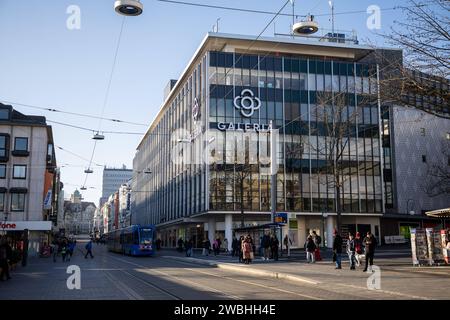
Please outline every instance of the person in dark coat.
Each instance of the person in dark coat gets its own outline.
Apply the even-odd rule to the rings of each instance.
[[[4,277],[5,275],[7,280],[11,279],[9,272],[9,266],[8,261],[11,260],[12,254],[12,250],[5,237],[4,239],[1,239],[0,248],[0,269],[1,267],[0,281],[4,281]]]
[[[263,260],[269,261],[270,251],[270,237],[268,234],[264,234],[261,241],[261,246],[263,249],[263,255],[264,253]]]
[[[184,243],[183,239],[180,237],[177,244],[178,244],[178,249],[176,249],[180,252],[184,251],[183,250],[183,247]]]
[[[305,248],[307,255],[307,259],[308,263],[315,263],[315,255],[316,245],[315,245],[313,237],[310,234],[310,237],[309,235],[305,244]]]
[[[272,256],[275,261],[278,261],[279,255],[278,257],[279,244],[279,240],[278,240],[276,235],[272,237],[271,242],[271,246]]]
[[[377,246],[377,241],[376,239],[370,231],[369,232],[368,230],[367,235],[363,241],[363,243],[365,247],[365,269],[362,271],[365,272],[368,270],[368,266],[370,263],[370,269],[372,268],[375,250],[376,244]]]
[[[337,231],[336,229],[334,232],[333,251],[334,259],[336,264],[336,268],[334,269],[342,269],[341,264],[341,258],[343,241],[342,238]]]
[[[355,270],[355,260],[356,262],[355,255],[356,250],[355,247],[355,241],[352,234],[350,233],[349,232],[349,237],[346,244],[348,257],[349,257],[350,264],[350,268],[351,270]]]

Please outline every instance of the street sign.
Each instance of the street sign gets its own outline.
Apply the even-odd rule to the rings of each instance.
[[[283,212],[284,213],[275,213],[274,218],[274,222],[277,223],[286,224],[288,220],[288,214]]]

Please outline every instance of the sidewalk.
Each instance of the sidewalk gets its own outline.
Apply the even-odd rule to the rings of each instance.
[[[412,267],[412,263],[408,248],[392,249],[383,249],[376,252],[374,264],[380,268],[378,272],[381,289],[373,290],[369,283],[373,281],[374,274],[362,272],[366,260],[362,260],[362,265],[356,270],[350,270],[347,254],[342,254],[342,269],[335,271],[335,266],[331,259],[331,251],[328,250],[322,254],[325,260],[311,264],[306,263],[304,252],[299,251],[291,255],[290,259],[282,258],[277,262],[271,261],[263,261],[259,256],[249,265],[238,263],[238,259],[229,255],[209,256],[202,256],[201,251],[195,252],[193,257],[186,257],[185,254],[170,250],[165,250],[157,254],[165,258],[190,263],[198,264],[257,277],[274,278],[299,284],[325,287],[332,292],[344,294],[349,291],[358,293],[363,299],[448,299],[448,293],[441,289],[450,286],[450,277],[442,277],[442,273],[450,272],[450,267],[444,267],[440,269],[426,267],[419,269]]]

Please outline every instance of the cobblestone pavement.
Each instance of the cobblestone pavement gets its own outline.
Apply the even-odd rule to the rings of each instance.
[[[450,271],[449,267],[417,268],[411,267],[410,258],[399,252],[387,256],[380,259],[375,258],[375,264],[381,267],[381,290],[368,290],[366,283],[370,275],[359,270],[353,271],[348,270],[348,263],[344,262],[342,270],[335,270],[331,261],[309,264],[297,259],[276,263],[259,260],[254,264],[246,265],[235,263],[236,258],[223,255],[216,257],[201,257],[201,259],[215,260],[239,267],[240,270],[228,270],[204,265],[187,260],[182,253],[167,250],[158,252],[157,256],[137,258],[108,252],[104,245],[93,245],[94,259],[85,259],[79,248],[70,262],[54,261],[50,258],[30,259],[28,266],[18,268],[12,272],[12,280],[0,282],[0,299],[123,299],[138,300],[145,299],[168,300],[190,299],[199,300],[228,299],[300,299],[311,300],[336,299],[449,299]],[[250,275],[245,271],[254,269],[286,273],[312,280],[315,284]],[[81,270],[81,290],[69,290],[66,283],[70,274],[66,273],[68,265],[78,265]],[[81,243],[77,246],[82,249],[85,245]]]

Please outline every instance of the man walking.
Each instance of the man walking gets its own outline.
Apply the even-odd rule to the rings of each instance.
[[[92,242],[90,239],[89,241],[86,245],[85,248],[87,251],[85,255],[85,257],[86,259],[89,254],[91,258],[91,259],[95,257],[93,256],[92,251]]]
[[[334,234],[333,249],[333,260],[334,260],[336,264],[336,268],[334,269],[342,269],[341,264],[342,245],[343,243],[342,239],[337,230],[334,230],[333,236]]]
[[[376,239],[370,231],[368,231],[366,236],[363,242],[365,247],[365,259],[366,259],[364,272],[368,271],[368,266],[370,263],[370,269],[372,270],[375,248],[377,244],[377,240]]]
[[[349,238],[347,241],[347,253],[349,258],[350,264],[350,270],[355,270],[355,247],[355,241],[352,234],[350,232],[349,234]]]
[[[316,248],[314,241],[311,235],[309,235],[306,241],[305,246],[306,251],[307,255],[307,259],[308,263],[315,263],[315,257],[314,253]]]
[[[264,235],[262,238],[261,246],[263,247],[263,255],[264,253],[263,260],[269,261],[270,251],[270,237],[268,234],[264,234]]]

